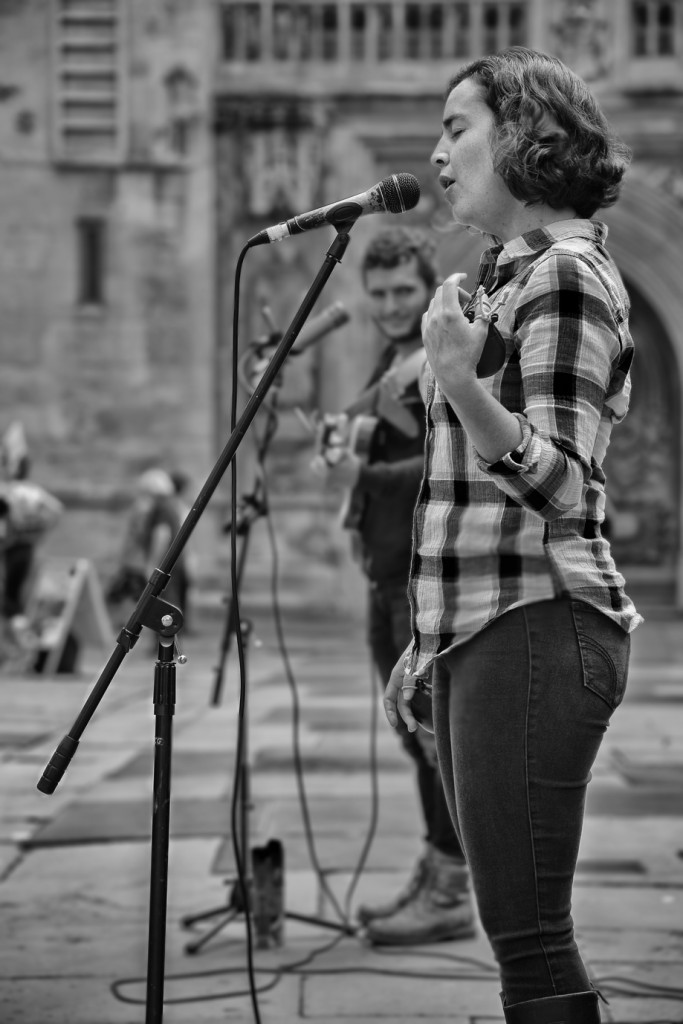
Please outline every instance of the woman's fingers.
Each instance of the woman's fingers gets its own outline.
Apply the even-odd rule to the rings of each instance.
[[[461,282],[465,280],[469,276],[465,273],[457,272],[448,276],[444,281],[441,287],[447,289],[448,294],[454,294],[459,305],[463,296],[467,296],[469,299],[469,294],[461,286]]]
[[[446,321],[451,317],[457,321],[467,322],[462,311],[460,281],[467,276],[461,273],[456,273],[447,278],[436,291],[425,314],[422,319],[422,325],[423,331],[428,324],[435,321],[441,322]]]
[[[418,724],[412,712],[411,701],[416,691],[416,686],[410,682],[411,677],[406,676],[398,699],[398,710],[410,733],[414,732],[418,728]]]
[[[399,696],[404,674],[402,665],[398,664],[392,671],[389,680],[385,689],[385,693],[383,702],[386,716],[389,723],[393,728],[397,728],[398,722],[397,702]]]
[[[399,714],[411,733],[417,729],[418,724],[413,715],[409,705],[416,688],[412,682],[412,678],[404,673],[403,667],[400,663],[394,669],[391,674],[385,690],[384,701],[385,714],[390,725],[395,728],[399,725]]]

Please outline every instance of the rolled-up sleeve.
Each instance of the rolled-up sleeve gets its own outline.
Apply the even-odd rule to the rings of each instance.
[[[621,350],[618,323],[608,291],[591,267],[573,254],[556,252],[536,265],[522,293],[514,321],[515,343],[519,356],[524,408],[515,412],[521,424],[523,437],[519,446],[492,464],[478,458],[478,466],[518,503],[549,521],[558,518],[581,502],[584,483],[590,477],[593,453],[601,418],[614,415],[606,402]]]

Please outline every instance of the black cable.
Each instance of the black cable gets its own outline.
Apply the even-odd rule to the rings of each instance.
[[[267,513],[266,518],[271,549],[273,570],[271,577],[271,598],[278,642],[292,699],[293,709],[293,756],[307,844],[312,864],[320,885],[332,904],[343,924],[351,928],[351,903],[355,889],[361,876],[376,834],[379,803],[377,749],[378,720],[376,668],[371,658],[369,675],[370,689],[370,741],[369,766],[371,785],[371,814],[368,829],[358,861],[353,871],[344,899],[343,911],[328,884],[318,859],[305,789],[299,739],[300,707],[297,685],[286,646],[277,585],[279,560],[275,533],[271,516]],[[263,481],[266,486],[265,464],[263,470]]]
[[[301,959],[273,967],[255,968],[256,975],[273,974],[272,980],[259,988],[259,992],[271,990],[284,975],[293,974],[302,976],[325,975],[362,974],[386,977],[404,977],[418,980],[485,981],[498,976],[496,965],[475,958],[432,951],[410,950],[411,959],[421,958],[433,960],[440,960],[456,965],[462,965],[470,970],[454,971],[420,971],[394,970],[364,965],[345,967],[322,967],[305,969],[314,959],[335,946],[343,939],[350,936],[341,935],[326,945],[313,950]],[[678,1002],[683,1000],[683,989],[643,982],[617,976],[607,976],[594,979],[594,983],[610,993],[647,999],[664,998]],[[243,973],[244,967],[238,967],[170,975],[167,980],[181,981]],[[170,1003],[180,1003],[242,997],[246,991],[226,992],[196,997],[182,997],[166,1000]],[[375,956],[394,957],[397,951],[373,947],[369,954]],[[651,1024],[683,1024],[683,1017],[652,1021]],[[121,995],[112,985],[115,996],[125,1002],[139,1004],[143,1001]],[[143,978],[121,979],[116,985],[143,983]]]
[[[378,726],[378,702],[377,697],[378,683],[376,666],[370,657],[370,670],[369,674],[370,688],[370,703],[371,709],[370,728],[369,768],[371,791],[371,812],[368,830],[355,872],[350,882],[346,897],[345,906],[346,912],[350,917],[352,897],[365,866],[373,842],[376,834],[379,812],[379,793],[377,748]]]
[[[418,959],[441,960],[456,964],[463,964],[480,971],[487,972],[497,979],[499,975],[498,967],[494,964],[474,957],[464,956],[460,954],[441,953],[433,950],[423,951],[411,947],[411,957],[413,961]],[[377,946],[372,949],[374,955],[391,958],[396,955],[396,947],[381,947]]]
[[[231,822],[232,844],[244,912],[249,986],[255,1022],[261,1024],[254,971],[252,925],[245,867],[239,847],[237,822],[238,818],[238,796],[246,782],[241,774],[242,758],[245,741],[246,672],[245,655],[240,616],[237,571],[237,455],[231,461],[231,520],[230,539],[231,561],[231,598],[236,626],[235,635],[239,667],[239,696],[235,766],[231,804]],[[230,411],[230,433],[234,432],[237,421],[238,379],[238,349],[241,270],[249,248],[247,244],[241,251],[236,264],[234,284],[232,364],[231,402]],[[249,851],[244,849],[244,857],[248,856]]]
[[[479,974],[436,971],[432,972],[419,972],[401,969],[395,970],[365,966],[337,967],[323,967],[304,969],[313,959],[337,945],[342,939],[350,937],[341,934],[324,947],[317,948],[298,961],[274,967],[255,968],[255,974],[274,974],[274,979],[259,988],[258,992],[271,991],[286,974],[301,976],[331,976],[353,974],[361,974],[385,977],[411,978],[418,980],[463,981],[487,981],[490,977],[489,971]],[[168,976],[166,981],[186,981],[242,973],[245,968],[237,967],[197,972],[182,973]],[[164,1002],[170,1005],[241,997],[247,994],[246,990],[232,992],[214,993],[201,996],[190,996],[165,999]],[[114,992],[118,999],[126,1003],[139,1005],[143,1001]],[[143,982],[141,978],[119,979],[117,986]]]
[[[291,697],[292,707],[292,747],[298,795],[304,826],[304,832],[310,860],[321,887],[343,924],[349,927],[349,922],[334,893],[328,883],[318,859],[305,784],[300,745],[300,731],[301,711],[297,684],[291,665],[285,638],[279,599],[279,557],[271,513],[267,511],[265,519],[271,548],[271,600],[278,645]],[[265,463],[261,463],[264,494],[268,493]],[[270,505],[266,500],[266,509]]]
[[[656,998],[661,997],[683,1002],[683,988],[663,985],[642,981],[632,978],[622,978],[618,976],[607,976],[602,978],[598,978],[596,982],[601,988],[619,994],[624,994],[624,989],[635,988],[640,990],[638,994],[646,998]]]
[[[317,956],[336,945],[344,936],[335,938],[327,947],[314,950],[301,960],[273,967],[255,969],[256,975],[273,974],[272,980],[256,989],[260,993],[272,990],[286,974],[305,976],[360,974],[387,977],[409,978],[418,980],[463,981],[488,981],[493,973],[497,978],[497,969],[492,965],[481,963],[481,973],[451,972],[421,972],[406,970],[392,970],[366,966],[304,968]],[[203,995],[171,998],[163,1000],[170,1005],[238,998],[248,994],[247,989]],[[238,967],[198,972],[182,973],[168,976],[166,981],[181,981],[243,973],[244,968]],[[141,978],[120,979],[111,986],[111,991],[121,1001],[129,1004],[142,1005],[144,1000],[127,997],[119,992],[118,987],[129,984],[140,984],[145,980]],[[647,991],[622,993],[609,989],[610,993],[652,999],[666,997],[663,993],[656,991],[657,987],[642,983],[632,982],[635,987],[643,986]],[[650,1024],[683,1024],[683,1017],[669,1018],[650,1022]],[[467,962],[473,958],[450,957],[443,954],[442,959]],[[630,979],[614,978],[620,983],[630,984]],[[683,992],[679,989],[669,989],[662,987],[666,991]],[[415,950],[410,950],[411,959],[415,957]],[[420,954],[433,958],[435,953]],[[679,1002],[680,996],[670,997]],[[373,954],[379,953],[377,949],[373,949]]]
[[[257,462],[271,552],[271,602],[279,648],[292,698],[293,732],[293,754],[298,793],[309,857],[320,886],[343,924],[350,928],[350,905],[354,890],[360,877],[375,834],[378,814],[376,742],[377,732],[377,710],[373,670],[371,681],[371,736],[370,765],[372,784],[372,809],[370,826],[359,861],[350,880],[343,911],[329,885],[318,859],[307,796],[305,790],[299,738],[300,720],[300,705],[296,680],[292,669],[286,644],[279,599],[279,558],[275,533],[268,498],[268,483],[266,465],[266,455],[269,449],[269,444],[277,429],[277,407],[274,401],[268,404],[268,416],[262,437],[257,446]],[[253,394],[253,379],[248,376],[245,368],[246,364],[244,356],[240,362],[239,382],[248,394]]]

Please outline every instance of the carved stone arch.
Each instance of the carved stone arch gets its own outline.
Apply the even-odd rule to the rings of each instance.
[[[609,227],[608,247],[624,278],[634,300],[634,328],[637,309],[649,306],[651,323],[659,337],[648,339],[656,346],[657,368],[641,363],[641,373],[649,389],[656,387],[655,376],[659,374],[661,394],[669,393],[667,408],[674,437],[668,437],[671,458],[661,466],[666,479],[658,481],[663,494],[667,487],[674,497],[671,513],[660,529],[669,535],[669,574],[672,586],[670,599],[679,607],[683,606],[683,475],[681,471],[681,458],[683,454],[683,418],[680,413],[683,393],[683,293],[680,270],[683,259],[683,209],[661,190],[638,178],[635,168],[626,181],[619,202],[612,208],[598,213]],[[661,455],[661,446],[656,443],[650,450],[651,460]],[[651,521],[647,528],[652,536],[660,527]],[[651,444],[650,438],[637,439],[642,449]],[[656,403],[652,407],[652,419],[662,415]],[[634,376],[637,382],[638,362],[636,357]],[[639,480],[640,487],[647,487],[646,481]],[[667,567],[663,564],[661,568],[666,575]]]
[[[613,208],[599,212],[599,216],[609,227],[608,247],[623,275],[633,283],[657,311],[672,344],[678,367],[678,378],[683,381],[683,289],[681,285],[681,264],[683,260],[683,209],[665,194],[632,176],[626,180],[620,200]]]

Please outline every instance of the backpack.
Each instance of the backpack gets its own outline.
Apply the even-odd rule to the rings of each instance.
[[[7,482],[4,495],[8,505],[7,522],[7,543],[34,543],[56,525],[63,512],[63,505],[59,500],[38,484],[23,480],[16,480]]]

